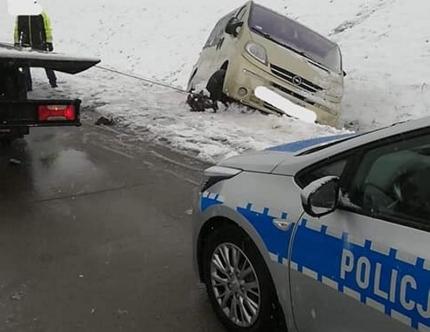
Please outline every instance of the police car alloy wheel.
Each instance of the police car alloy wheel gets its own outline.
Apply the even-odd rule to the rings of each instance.
[[[221,321],[229,331],[275,331],[275,325],[281,320],[276,319],[275,308],[273,301],[276,297],[271,279],[264,262],[257,249],[250,239],[235,227],[228,226],[217,230],[209,236],[204,253],[204,277],[209,297],[217,315]]]
[[[258,278],[253,267],[245,253],[235,245],[231,243],[223,243],[218,246],[212,254],[211,265],[211,284],[213,292],[215,295],[218,303],[225,315],[229,317],[232,322],[242,327],[248,327],[253,325],[257,318],[260,310],[260,302],[261,296]]]

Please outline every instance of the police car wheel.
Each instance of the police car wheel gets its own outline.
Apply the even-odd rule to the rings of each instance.
[[[204,278],[211,303],[219,319],[229,331],[274,331],[280,321],[276,314],[275,306],[273,302],[276,296],[269,273],[263,259],[255,246],[247,236],[235,227],[229,227],[219,229],[210,235],[205,246],[204,259]]]

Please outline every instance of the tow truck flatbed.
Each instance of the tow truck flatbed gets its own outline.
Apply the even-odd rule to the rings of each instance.
[[[50,52],[38,51],[25,48],[15,48],[13,45],[5,43],[0,43],[0,64],[17,67],[49,68],[53,70],[70,74],[76,74],[84,71],[94,66],[100,62],[100,60],[95,58],[89,58],[73,56]]]
[[[31,100],[27,99],[27,91],[25,83],[25,79],[21,69],[25,67],[37,68],[47,68],[70,74],[76,74],[86,70],[94,66],[101,61],[99,59],[70,56],[56,53],[52,53],[16,48],[9,44],[0,43],[0,140],[10,141],[28,134],[31,127],[74,126],[80,126],[80,106],[81,102],[79,99],[63,100],[54,99],[36,100]]]

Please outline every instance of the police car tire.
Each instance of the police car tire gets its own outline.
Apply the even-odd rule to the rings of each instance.
[[[203,272],[204,280],[209,298],[217,316],[228,331],[241,332],[278,331],[286,331],[285,323],[284,317],[279,314],[281,310],[278,303],[273,303],[273,299],[277,298],[275,290],[267,267],[257,248],[252,241],[246,234],[236,227],[232,226],[227,226],[219,229],[209,235],[204,249],[203,268]],[[210,264],[213,253],[219,245],[225,243],[230,243],[235,245],[243,251],[250,261],[257,275],[260,285],[261,299],[259,316],[256,321],[252,326],[246,328],[240,327],[232,322],[224,313],[216,300],[211,283],[210,274]]]

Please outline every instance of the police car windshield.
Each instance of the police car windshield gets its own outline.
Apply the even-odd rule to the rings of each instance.
[[[405,123],[403,120],[402,122],[398,122],[391,125],[368,131],[355,134],[351,134],[350,136],[347,136],[343,139],[336,140],[326,144],[320,145],[305,151],[297,155],[297,156],[301,156],[311,154],[322,150],[327,148],[355,138],[363,136],[376,132],[381,131],[387,128],[394,127],[401,124]]]
[[[336,44],[304,26],[290,19],[260,5],[254,4],[250,16],[249,23],[250,29],[259,34],[314,61],[331,70],[340,73],[341,69],[341,56],[339,48]]]
[[[349,140],[353,138],[367,134],[369,132],[365,132],[367,133],[364,133],[356,135],[352,135],[347,137],[343,139],[341,139],[328,143],[320,145],[305,151],[297,155],[297,156],[301,156],[311,154],[322,150],[327,148],[338,144]]]

